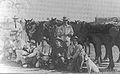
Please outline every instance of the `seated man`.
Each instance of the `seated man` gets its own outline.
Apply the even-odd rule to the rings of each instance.
[[[14,48],[16,56],[16,58],[17,59],[13,60],[17,62],[21,60],[22,54],[24,51],[21,49],[25,48],[23,47],[27,45],[26,44],[24,40],[23,40],[19,37],[17,37],[14,42]]]
[[[64,42],[59,38],[57,38],[56,41],[56,48],[53,50],[52,55],[52,60],[54,63],[52,64],[54,64],[56,68],[63,69],[64,67],[62,66],[66,66],[63,64],[65,64],[67,57],[66,53],[67,49],[64,48],[62,43]]]
[[[38,47],[34,48],[33,50],[31,49],[29,49],[33,51],[31,52],[33,53],[31,53],[26,56],[25,55],[26,61],[26,63],[30,64],[31,63],[32,63],[34,67],[40,67],[41,60],[47,61],[49,58],[49,56],[51,52],[51,48],[48,43],[47,43],[45,39],[43,39],[43,40]],[[25,63],[25,65],[26,65],[26,64]]]
[[[51,47],[48,43],[48,41],[45,37],[42,41],[42,47],[41,54],[48,56],[51,55],[52,48]]]
[[[63,17],[63,25],[61,25],[61,26],[57,28],[56,33],[57,31],[57,37],[58,37],[65,42],[68,47],[70,43],[70,41],[71,36],[73,36],[74,32],[72,26],[70,25],[68,25],[68,21],[67,17]]]
[[[29,53],[27,55],[23,55],[24,59],[25,59],[25,64],[24,62],[23,67],[35,67],[37,61],[37,57],[36,56],[38,51],[35,45],[35,43],[31,43],[30,46],[29,50],[28,48],[26,52]]]
[[[19,62],[21,61],[21,64],[24,64],[25,62],[25,58],[23,57],[29,54],[30,45],[29,44],[31,43],[26,43],[26,45],[24,45],[22,49],[18,50],[16,50],[16,56],[17,56],[15,60],[14,61],[18,63]]]
[[[81,69],[84,62],[84,58],[85,52],[82,46],[83,45],[78,44],[77,39],[77,37],[76,37],[72,39],[71,44],[68,48],[68,54],[67,55],[68,59],[72,59],[73,60],[69,62],[71,62],[72,69],[76,69],[74,70],[79,71],[80,67]]]
[[[11,60],[13,58],[14,52],[14,39],[7,38],[4,43],[4,55],[7,59]]]
[[[39,57],[40,56],[38,59],[39,63],[39,67],[38,65],[39,68],[41,63],[42,66],[47,65],[48,65],[48,64],[52,50],[51,46],[48,44],[48,41],[45,37],[42,41],[40,49]]]

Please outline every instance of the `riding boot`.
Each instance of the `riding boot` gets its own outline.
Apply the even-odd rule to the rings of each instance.
[[[109,55],[109,64],[107,68],[107,69],[111,71],[112,69],[113,71],[113,69],[115,65],[114,66],[113,56],[111,55]],[[111,51],[112,51],[112,50],[111,49]],[[110,51],[110,53],[111,53],[111,52]]]

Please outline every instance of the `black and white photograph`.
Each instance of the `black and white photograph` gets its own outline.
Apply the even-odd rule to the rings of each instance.
[[[120,0],[0,0],[0,74],[9,73],[20,73],[45,74],[120,74]]]

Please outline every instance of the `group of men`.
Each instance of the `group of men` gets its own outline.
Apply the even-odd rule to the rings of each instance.
[[[25,44],[21,46],[21,48],[16,47],[15,47],[14,51],[15,50],[16,59],[13,61],[17,61],[16,62],[20,61],[22,62],[22,66],[25,67],[41,67],[42,64],[40,64],[44,62],[46,65],[49,59],[50,61],[50,56],[52,53],[52,48],[49,43],[47,38],[45,37],[43,37],[42,42],[41,40],[40,45],[36,46],[35,41],[33,40],[29,41]],[[82,45],[78,44],[78,40],[77,40],[78,38],[76,36],[72,38],[71,37],[73,36],[74,32],[72,26],[71,26],[67,24],[68,20],[66,17],[63,17],[63,25],[57,28],[57,39],[60,40],[61,40],[66,43],[67,47],[66,52],[67,56],[66,59],[71,60],[69,59],[73,59],[72,63],[75,68],[77,64],[75,64],[75,63],[77,59],[77,57],[81,56],[83,58],[81,59],[83,64],[84,60],[84,55],[86,55],[85,51],[84,50]],[[20,38],[16,38],[16,44],[20,44],[21,39]],[[61,45],[59,41],[57,43],[59,48],[60,47],[62,46]],[[56,52],[58,49],[60,48],[56,49]],[[22,41],[21,44],[23,44]],[[61,50],[63,49],[59,49]],[[59,53],[61,52],[57,52]],[[58,54],[60,55],[62,54]],[[81,66],[82,68],[82,65]]]
[[[72,64],[73,68],[77,66],[79,64],[76,64],[77,62],[76,62],[79,56],[80,58],[81,56],[81,62],[78,62],[81,63],[81,65],[80,67],[81,69],[84,62],[84,57],[86,54],[82,45],[80,44],[78,44],[78,37],[76,36],[73,37],[74,31],[71,25],[68,25],[68,19],[65,17],[63,17],[63,25],[59,27],[57,32],[58,38],[59,38],[66,43],[67,47],[68,47],[67,50],[67,58],[68,60],[72,59]],[[72,37],[74,38],[71,38]]]

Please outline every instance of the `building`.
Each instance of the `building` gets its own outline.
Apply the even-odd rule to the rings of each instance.
[[[120,22],[120,18],[118,17],[95,17],[95,23],[98,24],[107,24],[108,23],[115,24],[119,22]]]

